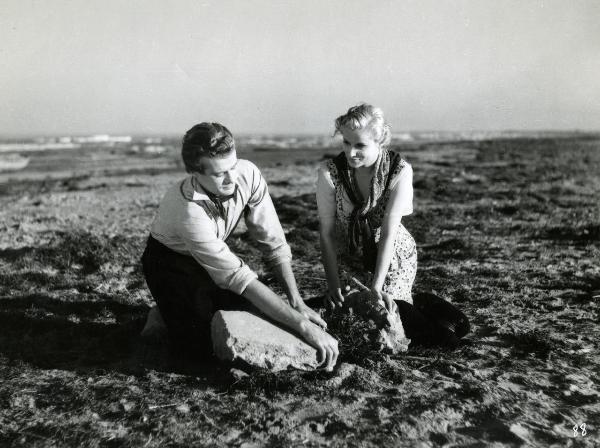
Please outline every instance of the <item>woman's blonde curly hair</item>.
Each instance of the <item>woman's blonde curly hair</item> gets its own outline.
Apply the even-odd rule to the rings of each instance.
[[[364,103],[362,103],[349,109],[346,114],[339,116],[335,121],[335,135],[339,134],[343,128],[354,130],[359,129],[369,129],[372,133],[373,139],[383,148],[389,146],[391,139],[391,127],[386,123],[383,112],[380,108]]]

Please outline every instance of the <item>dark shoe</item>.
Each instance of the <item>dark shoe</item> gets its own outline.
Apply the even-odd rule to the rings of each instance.
[[[442,298],[431,293],[417,293],[413,295],[413,304],[415,308],[430,319],[453,333],[457,338],[461,338],[470,332],[470,325],[467,316],[450,303]]]
[[[437,326],[427,317],[417,310],[414,306],[407,302],[397,300],[396,303],[402,324],[407,338],[411,339],[411,346],[421,346],[426,347],[435,345],[434,339],[438,339],[435,335]]]
[[[444,347],[455,348],[458,344],[458,339],[454,332],[443,326],[426,315],[420,312],[417,308],[405,301],[396,301],[399,313],[404,329],[406,335],[411,341],[410,347],[421,347],[425,348],[438,347]]]
[[[156,305],[149,310],[144,328],[143,329],[140,334],[143,341],[149,344],[159,344],[167,339],[167,335],[168,333],[166,325]]]

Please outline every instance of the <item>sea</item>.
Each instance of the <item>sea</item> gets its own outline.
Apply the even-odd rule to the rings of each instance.
[[[43,136],[0,139],[0,183],[22,180],[56,179],[100,174],[111,175],[140,172],[157,172],[183,170],[179,154],[181,137],[171,136],[152,136],[99,134],[84,136]],[[297,161],[302,158],[336,152],[340,145],[340,138],[332,135],[277,135],[273,134],[251,135],[236,135],[236,144],[239,156],[258,162],[265,162],[276,158],[283,161]],[[392,147],[415,146],[444,142],[453,143],[503,139],[573,138],[589,134],[576,131],[465,131],[460,132],[444,131],[395,132],[392,138]]]

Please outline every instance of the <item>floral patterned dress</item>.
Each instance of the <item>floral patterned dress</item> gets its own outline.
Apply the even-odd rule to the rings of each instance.
[[[417,265],[416,242],[401,222],[401,217],[412,213],[412,167],[405,161],[401,159],[391,176],[389,187],[384,191],[371,212],[371,221],[374,232],[375,244],[379,242],[384,217],[392,191],[399,189],[399,199],[402,203],[393,216],[398,218],[399,229],[395,240],[393,253],[389,269],[384,281],[383,292],[390,294],[394,300],[402,300],[412,304],[411,288],[416,275]],[[368,287],[371,283],[373,275],[364,269],[362,258],[362,247],[355,253],[349,253],[348,243],[350,219],[355,207],[345,190],[336,166],[332,159],[321,163],[317,184],[317,201],[320,221],[335,220],[336,242],[339,268],[342,283],[353,284],[349,281],[352,275]]]

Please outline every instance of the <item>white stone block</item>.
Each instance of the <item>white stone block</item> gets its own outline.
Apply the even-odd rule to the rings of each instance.
[[[240,359],[253,366],[264,368],[273,371],[285,370],[289,367],[304,370],[312,370],[318,366],[316,349],[306,343],[295,335],[257,315],[243,311],[218,311],[214,316],[211,323],[211,332],[214,352],[219,359],[226,361],[234,361]]]

